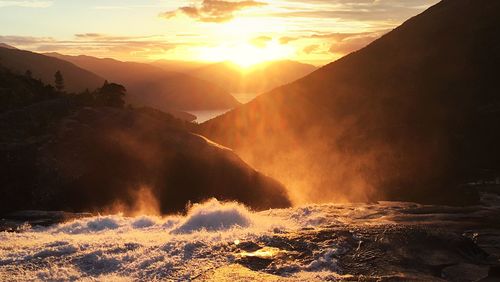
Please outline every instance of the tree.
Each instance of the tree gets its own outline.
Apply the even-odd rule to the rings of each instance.
[[[125,104],[124,98],[126,94],[126,88],[119,84],[113,83],[109,83],[106,80],[103,85],[99,90],[97,99],[100,104],[106,106],[116,107],[123,108]]]
[[[62,91],[64,90],[64,79],[61,72],[58,70],[55,74],[54,76],[55,80],[55,86],[57,90],[61,92]]]

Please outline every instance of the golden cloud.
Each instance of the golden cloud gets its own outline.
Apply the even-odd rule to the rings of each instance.
[[[172,11],[161,13],[160,16],[168,19],[176,16],[179,14],[183,14],[189,17],[197,20],[203,22],[220,23],[229,21],[233,19],[236,12],[244,9],[263,6],[267,5],[267,3],[250,0],[237,2],[217,0],[204,0],[199,6],[184,6]]]

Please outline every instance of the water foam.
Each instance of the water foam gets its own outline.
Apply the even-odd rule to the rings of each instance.
[[[247,208],[240,204],[232,202],[223,204],[216,200],[213,199],[203,204],[195,204],[190,210],[187,217],[173,232],[176,233],[191,233],[195,231],[205,230],[208,231],[218,231],[241,227],[245,228],[251,226],[253,223],[252,217],[255,217]]]
[[[188,280],[208,270],[233,262],[235,258],[232,254],[235,240],[256,238],[268,234],[272,234],[277,229],[282,230],[291,225],[285,219],[269,212],[265,213],[252,212],[241,204],[229,202],[222,203],[214,199],[205,203],[193,205],[185,216],[173,216],[163,217],[149,216],[127,217],[120,214],[84,218],[48,227],[33,227],[19,233],[0,232],[0,280],[7,277],[11,280],[49,280],[56,281],[77,280],[101,281],[110,280],[150,280],[156,276],[160,280]]]

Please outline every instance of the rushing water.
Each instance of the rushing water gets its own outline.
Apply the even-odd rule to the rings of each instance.
[[[213,200],[193,207],[186,216],[157,217],[153,216],[126,217],[118,215],[84,217],[44,227],[33,225],[3,221],[3,225],[15,226],[16,232],[0,232],[0,281],[51,280],[125,280],[171,280],[230,281],[241,280],[302,281],[359,281],[477,281],[490,275],[491,281],[498,281],[500,246],[500,207],[497,195],[485,195],[483,206],[463,207],[429,206],[410,203],[382,202],[375,204],[342,204],[312,205],[286,209],[253,212],[236,203],[223,203]]]

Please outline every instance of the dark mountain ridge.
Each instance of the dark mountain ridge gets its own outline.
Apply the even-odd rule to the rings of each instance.
[[[18,49],[10,45],[4,43],[0,43],[0,47],[10,49]]]
[[[43,55],[28,51],[10,48],[5,48],[0,45],[0,64],[7,68],[20,74],[25,74],[25,72],[30,71],[33,78],[41,79],[43,83],[54,85],[54,75],[58,70],[62,73],[64,80],[65,90],[72,92],[80,92],[86,90],[93,90],[101,86],[106,79],[64,60]]]
[[[326,66],[304,78],[260,96],[252,102],[202,125],[202,132],[218,142],[235,149],[242,157],[259,169],[282,181],[290,188],[296,199],[301,197],[312,201],[351,200],[409,200],[422,202],[459,204],[474,203],[477,198],[462,187],[465,183],[500,176],[500,126],[500,85],[497,80],[500,60],[500,2],[492,0],[444,0],[364,48]]]

